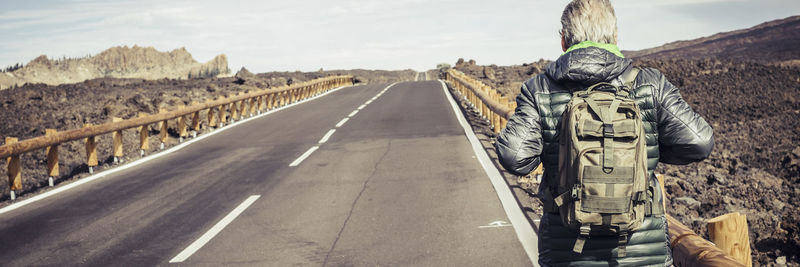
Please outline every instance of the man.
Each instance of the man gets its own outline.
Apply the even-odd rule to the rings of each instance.
[[[582,253],[572,252],[578,234],[565,228],[553,200],[558,181],[559,127],[561,116],[574,91],[587,89],[591,85],[604,82],[619,86],[625,85],[625,76],[632,70],[631,60],[624,58],[617,47],[617,35],[616,18],[613,8],[608,0],[573,0],[566,7],[562,15],[561,44],[565,53],[547,67],[544,72],[525,82],[517,99],[518,106],[496,142],[496,148],[502,165],[510,172],[520,176],[528,174],[542,162],[544,173],[539,195],[544,205],[544,212],[539,229],[539,263],[544,266],[605,266],[668,266],[672,264],[671,252],[668,244],[666,219],[662,213],[647,216],[639,229],[630,236],[626,246],[627,253],[616,254],[618,243],[617,237],[592,237],[586,240]],[[673,164],[686,164],[702,160],[710,154],[713,146],[712,129],[682,98],[677,88],[667,81],[663,74],[654,69],[642,69],[634,80],[630,95],[640,109],[646,134],[648,174],[653,192],[648,201],[660,207],[662,202],[662,194],[656,180],[653,173],[658,162]]]

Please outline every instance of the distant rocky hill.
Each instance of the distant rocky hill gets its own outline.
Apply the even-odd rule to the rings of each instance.
[[[636,58],[689,58],[716,57],[726,59],[753,61],[768,64],[793,65],[800,65],[800,25],[800,16],[793,16],[787,18],[763,23],[751,28],[721,33],[693,40],[672,42],[658,47],[635,51],[622,51],[627,57]]]
[[[41,83],[52,85],[81,82],[85,80],[99,78],[130,78],[159,79],[163,78],[182,79],[201,77],[215,77],[221,74],[226,74],[230,73],[226,56],[221,54],[205,64],[197,62],[185,48],[176,49],[169,52],[160,52],[152,47],[126,46],[121,46],[108,49],[94,56],[75,59],[50,59],[43,55],[36,58],[21,68],[8,72],[0,73],[0,89],[5,89],[27,83]]]

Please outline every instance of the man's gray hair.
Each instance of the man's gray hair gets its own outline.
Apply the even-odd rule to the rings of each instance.
[[[566,42],[567,47],[586,41],[591,41],[600,43],[617,44],[617,24],[614,9],[609,0],[572,0],[566,7],[563,12],[561,19],[562,28],[561,31]]]

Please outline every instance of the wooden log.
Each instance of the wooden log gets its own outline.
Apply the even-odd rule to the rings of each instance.
[[[54,145],[47,147],[47,154],[46,156],[47,160],[48,176],[53,177],[59,177],[59,168],[58,149],[58,145]],[[45,129],[45,136],[51,136],[57,133],[57,129]]]
[[[149,125],[145,124],[146,125],[139,126],[140,147],[141,155],[144,155],[144,152],[149,149],[149,144],[148,140],[149,134]],[[146,113],[141,113],[141,111],[138,115],[139,118],[143,117],[147,115]]]
[[[115,157],[122,157],[123,155],[123,139],[122,130],[117,130],[112,133],[112,139],[113,147],[112,145],[113,155]],[[112,122],[118,122],[122,121],[122,118],[112,117]]]
[[[161,121],[159,125],[159,131],[160,131],[159,135],[159,139],[162,144],[167,142],[168,138],[168,120],[163,120],[165,121]]]
[[[201,127],[200,120],[200,110],[196,110],[192,115],[192,120],[191,129],[194,131],[196,131],[200,130],[200,125]],[[197,106],[198,104],[197,102],[193,101],[191,105],[193,106]]]
[[[255,98],[254,99],[256,103],[255,108],[255,109],[254,113],[258,113],[263,110],[263,102],[264,96],[259,96]]]
[[[267,110],[271,110],[273,108],[274,104],[275,96],[277,94],[269,94],[265,96],[266,98],[266,106]]]
[[[208,127],[217,127],[216,118],[214,111],[216,107],[212,107],[208,109],[207,117],[208,123]]]
[[[745,266],[728,255],[715,245],[699,236],[686,226],[667,213],[666,215],[668,226],[668,235],[673,256],[675,266],[689,267],[722,266]],[[658,181],[664,193],[664,179],[663,175],[657,175]]]
[[[748,225],[746,215],[735,212],[730,213],[708,220],[708,231],[710,240],[718,247],[729,255],[738,262],[748,267],[752,266],[751,248],[750,247]]]
[[[187,125],[186,120],[184,115],[178,117],[177,128],[178,132],[178,136],[181,138],[186,137],[188,134]]]
[[[686,226],[671,216],[666,214],[668,225],[668,230],[670,242],[670,246],[672,249],[675,266],[689,267],[722,266],[744,266],[721,250],[713,244],[699,236]]]
[[[242,119],[248,115],[247,110],[248,110],[246,106],[248,101],[247,100],[243,100],[239,102],[239,109],[240,107],[239,114]]]
[[[7,175],[9,180],[9,186],[10,190],[22,190],[21,176],[20,155],[13,155],[7,158]],[[18,138],[14,137],[5,137],[5,144],[12,144],[18,142]]]
[[[97,166],[98,164],[98,159],[96,149],[96,143],[95,136],[90,136],[85,139],[86,152],[87,156],[87,166],[92,167]],[[84,127],[88,127],[93,126],[90,124],[85,124]]]
[[[231,103],[229,108],[231,113],[231,121],[234,121],[238,119],[239,113],[237,112],[239,112],[237,103],[238,101]]]
[[[227,104],[223,104],[225,105],[220,105],[219,108],[218,112],[219,118],[220,123],[222,124],[226,123],[227,111],[228,113],[227,108],[230,106]]]
[[[191,128],[193,131],[197,131],[200,130],[201,125],[200,122],[200,115],[199,111],[196,111],[192,116],[192,123]]]

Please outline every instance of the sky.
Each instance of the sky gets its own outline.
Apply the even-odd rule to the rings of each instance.
[[[220,54],[226,54],[231,69],[235,71],[244,66],[253,72],[284,71],[308,71],[342,69],[414,69],[420,71],[434,68],[439,63],[454,64],[458,58],[474,59],[480,64],[512,65],[557,58],[561,53],[559,35],[560,17],[567,0],[271,0],[254,1],[188,0],[71,0],[0,0],[0,67],[27,62],[44,53],[50,58],[75,57],[97,54],[113,46],[151,46],[162,52],[184,47],[200,62],[205,62]],[[612,0],[618,20],[620,48],[624,50],[645,49],[678,40],[686,40],[753,26],[763,22],[800,14],[800,0]]]

